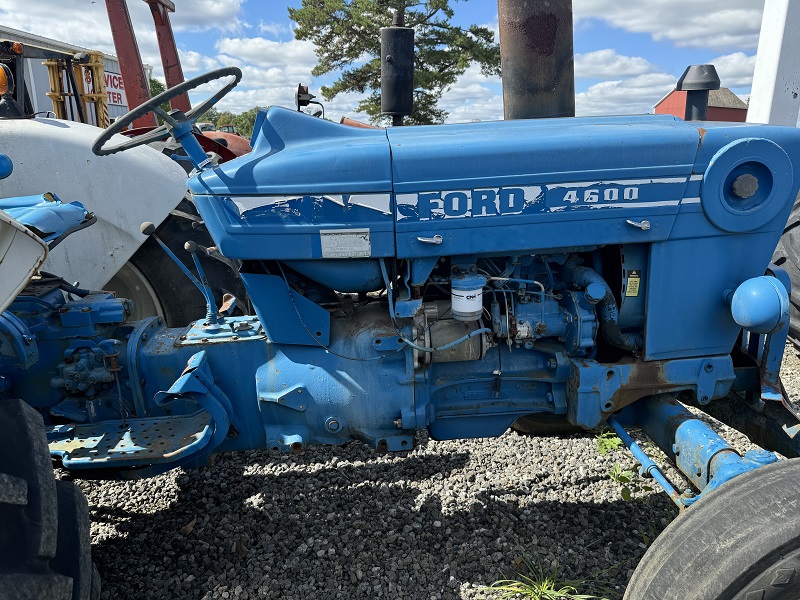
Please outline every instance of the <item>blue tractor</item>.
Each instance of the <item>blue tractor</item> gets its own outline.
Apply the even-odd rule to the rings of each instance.
[[[357,438],[381,453],[411,450],[421,429],[437,440],[498,436],[510,428],[539,435],[610,426],[677,505],[686,511],[654,542],[630,583],[627,598],[796,598],[797,583],[781,584],[800,564],[800,497],[796,484],[800,463],[790,459],[800,454],[800,422],[780,383],[779,371],[788,329],[788,277],[769,261],[800,188],[800,130],[756,125],[685,122],[669,117],[578,118],[381,129],[354,129],[277,107],[258,114],[250,154],[216,166],[191,135],[192,124],[242,78],[239,69],[227,67],[177,86],[122,117],[94,142],[98,156],[119,152],[170,133],[182,144],[195,169],[189,183],[195,204],[221,255],[241,263],[240,273],[256,315],[233,316],[233,298],[218,308],[198,260],[195,275],[172,256],[207,300],[207,316],[185,328],[169,329],[158,316],[131,323],[129,300],[70,287],[56,277],[34,278],[0,317],[0,387],[6,408],[16,399],[43,417],[50,455],[77,477],[135,478],[205,464],[214,453],[261,448],[297,453],[310,444],[342,444]],[[169,98],[226,76],[231,78],[223,88],[188,114],[158,108]],[[627,432],[638,426],[675,464],[692,486],[675,486]],[[764,449],[740,455],[699,417],[700,409],[744,432]],[[130,140],[113,136],[151,109],[165,121],[163,129]]]

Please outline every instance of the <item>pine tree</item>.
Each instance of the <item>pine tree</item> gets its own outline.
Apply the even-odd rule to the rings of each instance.
[[[442,123],[448,114],[438,106],[439,100],[471,64],[479,64],[484,75],[498,75],[500,68],[499,46],[494,40],[494,34],[489,28],[471,24],[467,29],[451,24],[454,13],[448,0],[303,0],[301,8],[289,9],[290,18],[297,23],[295,38],[315,43],[318,62],[312,73],[316,76],[340,70],[341,76],[330,86],[322,87],[322,95],[329,101],[342,92],[369,92],[369,96],[358,104],[357,110],[369,115],[373,122],[380,122],[380,28],[391,26],[393,10],[404,10],[406,26],[415,28],[414,112],[405,122],[409,124]]]

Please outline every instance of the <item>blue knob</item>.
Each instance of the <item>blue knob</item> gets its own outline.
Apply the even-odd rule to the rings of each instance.
[[[0,153],[0,179],[4,179],[8,177],[12,173],[13,169],[13,164],[11,160],[7,155]]]
[[[736,290],[731,299],[731,313],[736,323],[745,329],[760,334],[768,334],[781,330],[789,321],[789,300],[787,291],[781,282],[773,277],[761,276],[746,280]]]

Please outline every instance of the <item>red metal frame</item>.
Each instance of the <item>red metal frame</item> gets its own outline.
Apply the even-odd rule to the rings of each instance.
[[[167,88],[171,88],[185,81],[169,17],[169,12],[175,12],[175,4],[169,0],[143,0],[149,5],[154,21]],[[187,93],[170,100],[171,109],[178,109],[187,113],[191,108]]]
[[[106,0],[106,6],[122,77],[124,82],[128,107],[131,110],[139,106],[150,99],[149,82],[145,74],[138,46],[125,0]],[[150,113],[133,122],[134,127],[141,127],[156,126],[157,122],[154,114]]]
[[[126,0],[106,0],[106,5],[121,72],[125,86],[129,109],[136,108],[150,99],[149,82],[145,75],[140,54],[127,7]],[[185,81],[168,13],[175,11],[175,4],[170,0],[142,0],[149,5],[154,21],[167,88],[171,88]],[[213,131],[207,136],[196,134],[204,150],[218,153],[225,161],[250,151],[249,142],[240,136]],[[133,129],[127,134],[146,132],[157,126],[157,121],[153,112],[133,121]],[[187,112],[191,109],[188,94],[183,94],[170,101],[171,108]],[[228,146],[220,144],[214,138],[223,138]]]
[[[146,77],[126,2],[126,0],[106,0],[106,7],[122,76],[125,86],[129,109],[133,109],[150,99],[150,90],[149,81]],[[143,0],[149,5],[154,21],[167,89],[184,82],[184,78],[168,13],[175,11],[175,4],[170,0]],[[170,101],[171,108],[188,112],[191,108],[188,95],[184,94]],[[157,125],[155,116],[151,113],[134,121],[134,127],[145,127]]]

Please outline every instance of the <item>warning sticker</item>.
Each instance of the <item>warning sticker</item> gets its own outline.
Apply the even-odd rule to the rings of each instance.
[[[630,270],[628,273],[628,278],[625,295],[627,297],[635,297],[639,295],[641,278],[639,270]]]
[[[322,258],[356,258],[371,257],[370,229],[342,229],[340,230],[320,230]]]

